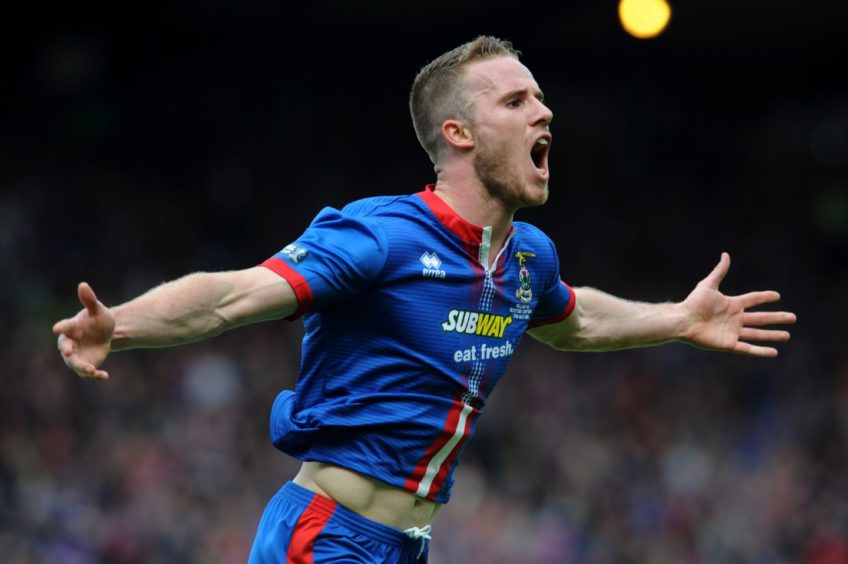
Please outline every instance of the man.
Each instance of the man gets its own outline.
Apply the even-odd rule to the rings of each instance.
[[[555,245],[538,229],[512,219],[517,209],[546,203],[548,192],[551,113],[535,80],[508,42],[482,36],[439,57],[421,70],[413,85],[410,105],[417,136],[436,167],[437,183],[414,195],[363,199],[340,210],[324,209],[300,238],[257,267],[235,272],[195,273],[160,286],[127,303],[109,309],[98,301],[91,287],[81,282],[78,291],[84,310],[54,326],[60,352],[68,366],[84,378],[107,379],[109,374],[99,368],[111,350],[175,345],[205,338],[247,323],[305,315],[302,370],[295,391],[282,391],[272,407],[271,434],[276,447],[303,461],[299,473],[271,500],[261,520],[250,562],[322,562],[338,558],[358,562],[425,562],[432,519],[448,498],[462,447],[473,432],[488,396],[525,333],[562,350],[604,350],[680,341],[702,347],[759,356],[775,356],[778,350],[748,341],[786,341],[790,333],[761,326],[795,322],[794,313],[750,312],[749,308],[780,299],[772,290],[727,297],[717,290],[730,265],[727,253],[681,304],[649,304],[626,301],[590,288],[571,288],[561,281]]]

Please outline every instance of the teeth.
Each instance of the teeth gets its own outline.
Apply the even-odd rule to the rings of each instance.
[[[540,138],[537,142],[536,144],[539,145],[546,146],[550,143],[549,142],[546,138]]]

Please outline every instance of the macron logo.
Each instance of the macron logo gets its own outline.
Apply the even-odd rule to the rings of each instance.
[[[422,271],[422,276],[426,278],[437,278],[444,279],[446,276],[446,272],[440,269],[442,262],[436,253],[424,252],[420,258],[420,262],[426,267]]]

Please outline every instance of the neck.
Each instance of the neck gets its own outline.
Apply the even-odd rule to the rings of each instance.
[[[479,180],[475,178],[461,179],[448,181],[441,172],[438,176],[434,191],[451,209],[468,222],[481,227],[492,226],[491,246],[492,250],[492,261],[501,249],[510,231],[515,210],[506,207],[503,203],[492,197]]]

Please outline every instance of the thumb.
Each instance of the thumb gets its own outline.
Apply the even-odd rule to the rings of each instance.
[[[723,252],[719,262],[709,275],[702,281],[712,288],[717,290],[720,284],[723,280],[729,270],[730,264],[730,258],[728,252]]]
[[[99,303],[93,290],[87,282],[81,282],[78,287],[78,296],[80,301],[90,315],[94,316],[99,312]]]

